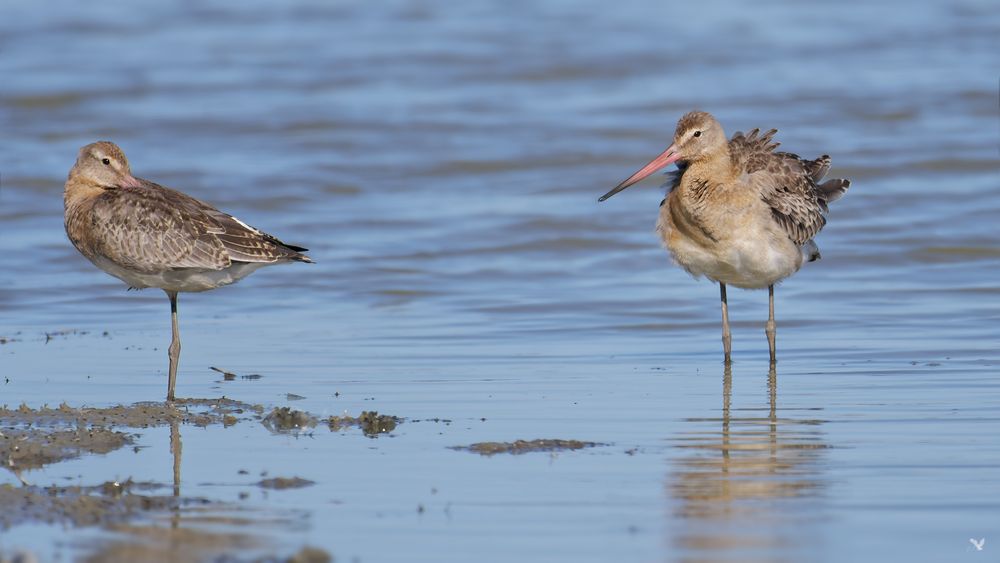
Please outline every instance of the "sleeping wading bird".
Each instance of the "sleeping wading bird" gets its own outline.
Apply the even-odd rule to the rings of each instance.
[[[136,289],[156,287],[164,290],[170,301],[173,339],[168,350],[169,364],[167,400],[173,401],[180,347],[177,313],[177,293],[182,292],[201,292],[234,283],[262,266],[293,261],[312,262],[303,252],[307,249],[286,244],[207,204],[185,194],[133,176],[126,155],[112,142],[100,141],[82,148],[65,184],[64,199],[66,233],[76,249],[99,268]]]
[[[675,261],[696,278],[703,275],[720,284],[722,311],[722,337],[726,362],[731,362],[731,340],[726,292],[726,284],[749,289],[768,287],[769,293],[769,318],[766,327],[771,362],[776,362],[774,307],[774,285],[798,271],[804,260],[813,261],[821,257],[813,239],[825,224],[826,205],[842,197],[851,184],[847,179],[835,179],[820,183],[830,167],[830,156],[824,155],[815,160],[805,160],[794,154],[773,151],[780,144],[772,140],[776,129],[759,136],[758,128],[745,135],[738,132],[727,142],[722,126],[707,112],[689,112],[678,121],[671,147],[599,199],[603,201],[672,163],[677,163],[678,170],[668,181],[669,191],[661,206],[656,229]]]

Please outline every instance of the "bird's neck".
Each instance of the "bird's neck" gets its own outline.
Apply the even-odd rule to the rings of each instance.
[[[728,149],[724,148],[703,158],[689,162],[684,173],[684,180],[703,185],[727,185],[736,177],[735,171],[732,165]]]
[[[104,188],[91,182],[88,182],[77,177],[70,176],[65,185],[64,190],[64,204],[66,209],[70,209],[79,205],[96,197],[104,191]]]

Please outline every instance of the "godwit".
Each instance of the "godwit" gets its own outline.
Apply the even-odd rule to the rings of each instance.
[[[126,155],[113,142],[99,141],[82,148],[64,186],[65,231],[76,249],[102,270],[122,280],[132,288],[156,287],[165,290],[170,302],[173,339],[168,350],[169,364],[167,400],[173,402],[177,367],[181,348],[177,315],[177,293],[182,292],[201,292],[234,283],[263,266],[290,261],[313,262],[304,253],[307,249],[290,245],[190,196],[132,175]]]
[[[835,179],[819,184],[830,167],[830,156],[824,155],[815,160],[805,160],[794,154],[773,151],[780,144],[773,141],[774,129],[762,135],[755,129],[746,135],[738,131],[728,142],[722,127],[711,114],[697,111],[685,115],[679,120],[670,147],[598,200],[603,201],[676,161],[679,170],[668,180],[669,190],[661,205],[656,229],[675,261],[694,277],[705,276],[720,284],[725,362],[731,362],[731,340],[726,292],[726,284],[749,289],[767,287],[769,292],[769,317],[766,327],[771,362],[776,362],[774,307],[774,285],[798,271],[804,260],[815,261],[821,256],[812,238],[824,227],[827,204],[837,200],[848,190],[850,180]]]

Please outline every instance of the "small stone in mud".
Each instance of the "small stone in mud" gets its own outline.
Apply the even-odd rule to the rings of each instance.
[[[537,451],[550,451],[573,450],[600,445],[594,442],[587,442],[576,440],[548,439],[537,439],[529,441],[517,440],[513,442],[487,442],[475,443],[468,446],[458,446],[451,448],[458,450],[468,450],[486,456],[490,456],[501,453],[520,454]]]
[[[297,477],[288,478],[282,477],[274,477],[276,478],[264,479],[256,484],[262,488],[273,489],[277,490],[293,488],[301,488],[315,484],[315,482],[305,479]]]
[[[305,412],[291,409],[288,407],[276,407],[263,420],[263,424],[269,429],[274,432],[285,432],[307,428],[313,428],[317,423],[317,419],[311,415]]]
[[[349,426],[358,425],[364,434],[370,437],[374,437],[382,433],[388,433],[395,429],[401,419],[391,415],[381,415],[376,411],[364,411],[356,418],[348,415],[338,416],[331,416],[327,421],[329,427],[331,431],[338,431]]]
[[[287,393],[286,395],[286,399],[290,401],[304,400],[307,397],[292,393]]]

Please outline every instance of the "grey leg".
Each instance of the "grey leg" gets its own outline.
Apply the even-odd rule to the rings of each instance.
[[[769,285],[769,318],[765,330],[769,345],[770,361],[772,365],[776,362],[776,324],[774,318],[774,285]]]
[[[167,295],[170,300],[172,328],[172,340],[168,350],[169,366],[167,401],[172,402],[175,397],[174,392],[175,388],[177,368],[181,346],[178,324],[177,311],[177,292],[170,291],[166,291]]]
[[[725,284],[720,282],[722,317],[722,338],[724,349],[725,363],[731,363],[731,335],[728,316],[728,309],[726,289]]]

